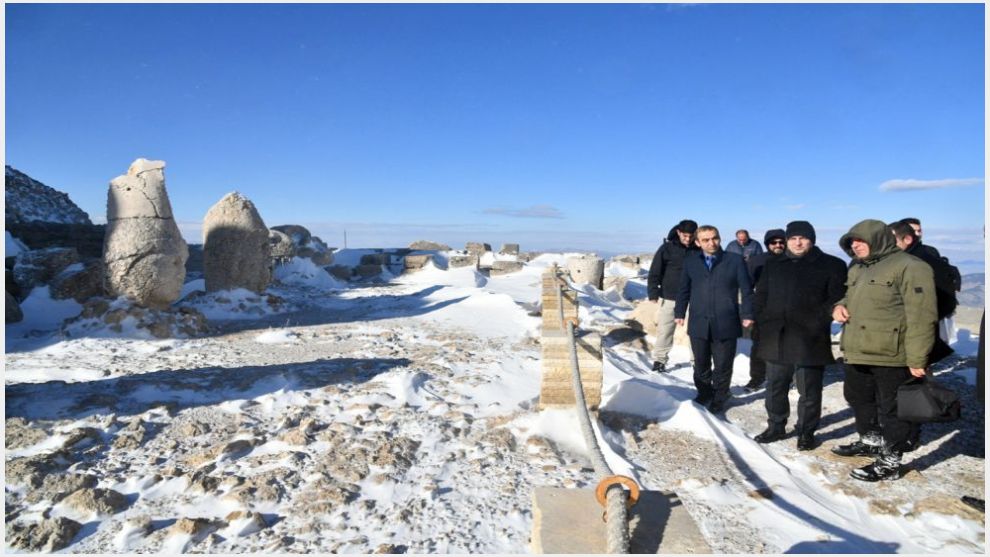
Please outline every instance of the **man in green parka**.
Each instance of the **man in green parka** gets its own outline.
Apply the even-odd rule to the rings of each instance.
[[[901,458],[911,425],[897,418],[897,388],[910,378],[924,377],[937,329],[936,296],[932,268],[923,261],[900,250],[885,223],[878,220],[865,220],[853,226],[839,241],[843,250],[853,258],[848,274],[846,296],[833,307],[833,318],[844,325],[840,347],[844,353],[845,374],[844,395],[853,410],[860,439],[852,444],[833,447],[832,452],[844,456],[877,456],[876,462],[850,472],[853,478],[865,481],[891,480],[899,478]]]

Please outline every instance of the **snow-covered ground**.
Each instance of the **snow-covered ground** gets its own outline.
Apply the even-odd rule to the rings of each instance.
[[[281,270],[272,292],[285,302],[273,308],[245,291],[200,296],[188,303],[208,316],[215,332],[206,338],[158,340],[127,334],[67,339],[56,331],[58,321],[79,311],[76,303],[53,301],[39,288],[23,306],[29,322],[6,327],[6,551],[15,552],[32,524],[65,516],[81,525],[63,552],[480,552],[521,553],[529,551],[534,486],[586,488],[597,484],[573,410],[539,410],[540,273],[567,254],[547,254],[532,261],[520,272],[487,278],[472,268],[440,269],[433,266],[380,283],[342,283],[297,262]],[[616,471],[634,476],[645,488],[676,491],[716,553],[984,553],[984,517],[957,502],[960,495],[984,496],[984,411],[973,399],[975,341],[963,334],[956,344],[957,354],[939,365],[937,377],[961,392],[965,419],[924,428],[924,446],[906,457],[909,473],[899,481],[865,485],[847,477],[863,461],[832,457],[827,448],[853,438],[851,414],[842,397],[841,370],[827,370],[820,448],[798,453],[791,438],[765,446],[751,440],[766,424],[761,393],[747,394],[740,388],[748,379],[748,341],[740,340],[733,381],[735,397],[723,420],[694,405],[688,348],[675,345],[670,375],[649,372],[651,339],[623,333],[623,320],[635,304],[616,291],[581,287],[581,324],[606,334],[602,409],[597,428],[608,461]],[[645,297],[645,273],[612,264],[605,274],[627,276],[626,296]],[[68,494],[88,487],[89,498]],[[186,294],[203,286],[189,283]]]

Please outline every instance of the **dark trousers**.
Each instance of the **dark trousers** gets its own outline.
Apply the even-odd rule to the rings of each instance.
[[[717,340],[712,340],[694,337],[690,337],[691,346],[694,357],[694,381],[699,395],[702,399],[722,403],[730,398],[729,388],[731,383],[733,361],[735,357],[737,338]]]
[[[750,352],[750,368],[749,370],[750,382],[756,384],[761,384],[765,382],[767,375],[767,362],[761,359],[756,356],[759,344],[759,333],[755,325],[751,329],[747,329],[750,333],[752,344]]]
[[[891,367],[851,364],[845,363],[845,373],[844,396],[853,409],[857,432],[862,435],[874,431],[880,431],[886,446],[897,452],[903,451],[903,442],[912,432],[912,424],[897,419],[897,388],[912,376],[906,367]]]
[[[757,347],[757,341],[754,340],[753,345],[753,351],[751,352],[749,373],[751,382],[755,384],[762,384],[767,379],[768,369],[768,363],[754,355]]]
[[[766,366],[767,378],[765,405],[768,417],[768,423],[771,428],[783,431],[790,413],[790,407],[788,394],[792,381],[796,380],[799,397],[797,408],[797,419],[796,430],[799,435],[805,433],[811,434],[817,430],[821,414],[824,366],[800,366],[768,362]]]

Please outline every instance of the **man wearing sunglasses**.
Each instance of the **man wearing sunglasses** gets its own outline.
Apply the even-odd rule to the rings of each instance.
[[[767,260],[781,256],[784,252],[786,243],[784,229],[771,229],[764,234],[764,244],[768,251],[753,255],[746,263],[751,279],[751,283],[755,286],[765,265]],[[744,387],[745,391],[752,393],[762,388],[766,378],[766,362],[756,356],[758,348],[759,336],[759,324],[755,322],[750,331],[752,345],[750,353],[750,380]]]

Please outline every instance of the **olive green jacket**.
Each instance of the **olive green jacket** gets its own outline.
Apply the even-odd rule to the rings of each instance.
[[[884,223],[876,220],[865,220],[855,225],[838,243],[853,259],[847,278],[846,296],[835,305],[845,305],[849,313],[849,321],[844,324],[840,345],[847,363],[878,366],[923,368],[927,366],[937,329],[936,297],[932,268],[923,261],[902,251],[897,247],[893,236]],[[851,248],[853,237],[865,241],[870,247],[870,254],[863,260],[857,259]]]

